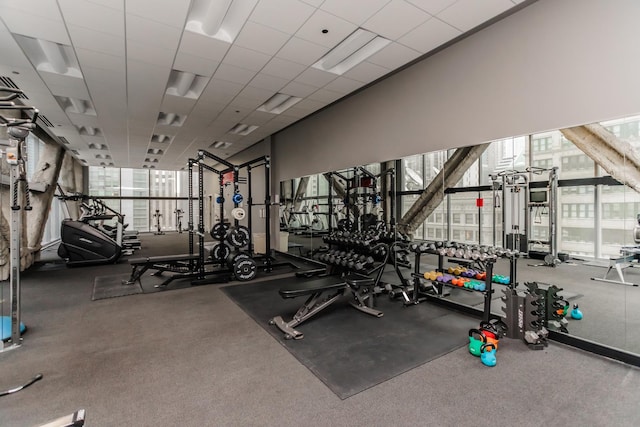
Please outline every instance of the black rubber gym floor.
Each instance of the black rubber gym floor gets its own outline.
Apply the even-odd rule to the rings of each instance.
[[[468,330],[478,323],[476,319],[428,303],[404,308],[400,302],[390,300],[385,296],[378,298],[376,308],[384,312],[383,318],[376,318],[360,312],[351,307],[346,296],[315,317],[297,327],[306,336],[301,340],[285,340],[281,331],[267,322],[276,315],[281,315],[288,322],[306,297],[284,300],[277,291],[284,285],[303,280],[296,277],[265,282],[228,286],[222,289],[226,294],[334,392],[342,400],[466,345]]]

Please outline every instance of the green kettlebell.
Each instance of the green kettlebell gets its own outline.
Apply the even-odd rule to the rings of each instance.
[[[481,353],[481,347],[487,343],[486,337],[480,330],[476,329],[469,329],[469,351],[472,355],[480,357]]]

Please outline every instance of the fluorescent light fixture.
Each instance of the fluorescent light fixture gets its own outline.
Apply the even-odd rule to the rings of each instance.
[[[37,70],[46,72],[78,78],[83,78],[76,58],[72,47],[46,40],[40,39],[14,34],[16,40],[29,60]]]
[[[220,141],[216,141],[208,146],[210,147],[208,148],[221,149],[225,149],[229,147],[229,146],[233,144],[230,142]]]
[[[91,136],[102,136],[102,132],[101,129],[92,127],[93,126],[76,126],[80,135]]]
[[[162,134],[153,134],[151,138],[151,142],[156,143],[170,143],[173,137],[173,136],[166,135]]]
[[[281,93],[277,93],[274,95],[261,106],[257,108],[257,110],[274,114],[280,114],[290,108],[297,103],[303,99],[301,98],[292,96]]]
[[[96,116],[96,113],[90,101],[82,99],[70,97],[62,96],[55,95],[54,97],[63,110],[67,113],[82,114],[87,115]]]
[[[150,148],[147,150],[147,154],[156,155],[163,155],[164,153],[165,152],[161,149],[155,148]]]
[[[192,73],[173,69],[175,70],[171,71],[167,88],[166,93],[170,95],[195,99],[199,98],[206,85],[209,78]]]
[[[106,154],[105,155],[101,154],[96,154],[95,157],[97,159],[103,159],[110,160],[112,159],[110,155]]]
[[[144,162],[149,163],[157,163],[160,161],[156,158],[145,158]]]
[[[185,29],[192,32],[200,34],[232,44],[257,3],[257,0],[194,0],[192,6]]]
[[[108,147],[104,144],[96,144],[92,143],[88,145],[89,149],[94,150],[108,150]]]
[[[100,166],[106,166],[113,167],[114,165],[114,163],[112,162],[104,163],[106,162],[102,162],[101,161]]]
[[[241,123],[239,123],[229,130],[229,133],[241,135],[247,135],[252,132],[259,127],[255,125],[249,125]]]
[[[141,167],[145,168],[150,169],[155,169],[155,165],[148,165],[145,164]]]
[[[158,116],[157,124],[161,125],[178,126],[182,126],[187,116],[181,116],[177,114],[171,113],[160,112]]]
[[[362,62],[372,55],[388,45],[391,41],[372,32],[358,28],[311,67],[340,75]]]

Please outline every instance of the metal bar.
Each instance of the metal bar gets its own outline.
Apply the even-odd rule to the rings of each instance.
[[[251,173],[251,165],[247,165],[247,199],[247,225],[250,231],[248,243],[249,253],[253,255],[252,242],[252,231],[251,233],[252,227],[252,202],[253,204],[252,196]],[[268,230],[268,224],[267,227]]]
[[[629,352],[604,345],[596,343],[592,341],[556,331],[549,330],[548,338],[557,342],[606,357],[631,365],[640,367],[640,355]]]
[[[266,243],[266,265],[267,272],[270,272],[272,268],[271,249],[270,219],[271,200],[270,177],[271,170],[270,167],[270,157],[265,157],[266,161],[265,166],[265,209],[266,237],[265,235]]]
[[[193,256],[194,252],[193,225],[194,227],[193,218],[193,165],[196,161],[193,159],[189,159],[188,162],[188,219],[189,241],[189,254]],[[194,267],[193,261],[190,261],[190,267],[192,271]]]
[[[199,255],[199,271],[198,278],[203,280],[204,276],[205,267],[204,242],[204,209],[203,196],[204,192],[203,179],[203,164],[200,162],[198,162],[198,192],[199,196],[198,201],[198,229],[199,249],[198,247]]]
[[[221,163],[229,168],[233,168],[235,166],[229,162],[228,161],[217,156],[205,150],[198,150],[198,155],[200,158],[205,157],[215,160]]]

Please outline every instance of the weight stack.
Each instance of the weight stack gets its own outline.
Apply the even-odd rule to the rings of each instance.
[[[524,298],[524,332],[529,330],[537,332],[542,328],[544,319],[541,315],[541,307],[540,303],[544,303],[540,295],[533,293],[527,293]]]
[[[505,314],[504,321],[507,326],[507,338],[522,338],[524,333],[524,297],[518,294],[516,289],[506,288],[501,291],[505,294],[501,299],[504,304],[503,310]]]

